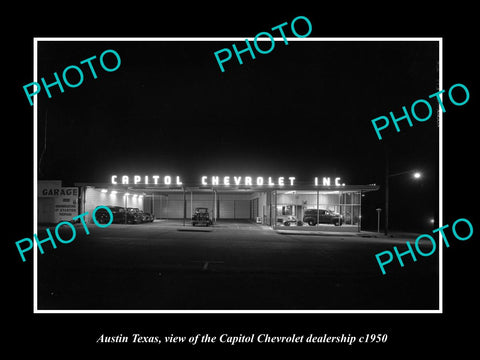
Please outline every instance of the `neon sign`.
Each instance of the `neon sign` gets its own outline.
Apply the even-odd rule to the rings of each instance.
[[[223,176],[211,175],[213,176],[202,175],[198,184],[202,186],[221,186],[225,187],[234,186],[283,187],[285,186],[290,187],[295,185],[296,177],[292,176],[285,177],[285,176],[274,177],[270,176],[266,177],[262,176]],[[169,175],[162,176],[158,175],[135,175],[131,176],[127,175],[111,175],[111,185],[152,185],[175,186],[183,186],[183,182],[181,176],[177,175],[173,176]],[[320,178],[314,177],[313,186],[335,186],[333,187],[345,186],[340,177],[331,178],[327,177]]]
[[[151,176],[151,178],[147,175],[143,176],[135,175],[132,178],[127,175],[124,175],[120,177],[114,174],[111,178],[111,183],[115,185],[119,184],[126,185],[132,184],[136,185],[138,184],[151,185],[149,184],[158,185],[175,185],[179,186],[183,184],[179,176],[175,176],[175,179],[171,176],[167,175],[161,177],[157,175]],[[116,179],[121,178],[121,181]]]
[[[323,177],[322,181],[322,185],[325,186],[331,186],[331,182],[330,177]],[[336,177],[334,181],[334,186],[345,186],[345,184],[340,184],[340,177]],[[319,183],[318,177],[315,177],[314,180],[314,185],[318,187]]]
[[[294,185],[295,177],[288,177],[286,182],[286,177],[279,177],[275,178],[271,177],[264,178],[263,176],[254,177],[250,176],[222,176],[224,177],[214,176],[209,177],[207,176],[201,176],[201,184],[205,186],[211,185],[212,186],[228,186],[232,185],[241,186],[265,186],[263,185],[272,186],[284,186],[286,183],[292,186]]]

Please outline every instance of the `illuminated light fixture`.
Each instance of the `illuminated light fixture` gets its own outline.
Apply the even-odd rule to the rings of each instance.
[[[421,176],[422,176],[420,172],[415,172],[413,175],[414,178],[417,179],[421,178]]]
[[[102,189],[101,191],[102,193],[106,193],[109,191],[106,189]]]
[[[113,190],[111,191],[111,195],[113,195],[117,194],[117,191]]]
[[[131,194],[127,192],[123,195],[125,196],[129,196]]]
[[[137,198],[138,196],[138,194],[133,194],[133,198]]]

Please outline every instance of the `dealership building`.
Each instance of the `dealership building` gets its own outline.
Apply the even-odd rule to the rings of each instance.
[[[112,175],[108,182],[100,183],[74,183],[75,187],[62,188],[61,182],[38,181],[39,215],[39,219],[52,219],[56,221],[64,221],[66,217],[59,217],[49,213],[57,212],[64,206],[69,206],[69,218],[88,211],[87,222],[92,222],[91,214],[97,206],[118,206],[128,208],[136,208],[152,214],[158,220],[186,220],[187,224],[196,208],[207,208],[214,223],[219,223],[223,220],[236,221],[250,221],[270,226],[281,226],[281,219],[290,214],[301,220],[307,210],[312,209],[332,211],[341,215],[343,220],[342,230],[349,229],[361,231],[362,197],[366,192],[379,190],[379,186],[375,184],[361,185],[349,185],[342,183],[340,178],[316,177],[308,181],[299,181],[294,176],[276,177],[250,176],[203,176],[195,181],[184,181],[181,176],[139,175]]]

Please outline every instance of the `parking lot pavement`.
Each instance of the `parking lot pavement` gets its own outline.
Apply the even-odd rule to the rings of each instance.
[[[126,310],[130,309],[177,310],[206,309],[259,309],[281,310],[310,309],[438,309],[438,259],[434,256],[414,262],[406,258],[404,269],[397,264],[387,267],[388,275],[381,275],[374,254],[392,247],[380,238],[364,238],[357,236],[315,236],[291,234],[280,234],[268,227],[250,223],[224,224],[205,231],[185,231],[182,222],[157,222],[152,223],[129,225],[114,224],[104,229],[92,227],[90,236],[79,235],[75,241],[38,256],[38,309]],[[403,239],[393,239],[400,243]]]

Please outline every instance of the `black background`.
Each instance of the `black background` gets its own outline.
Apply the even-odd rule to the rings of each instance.
[[[308,17],[313,27],[312,37],[428,37],[444,37],[444,89],[456,83],[466,84],[472,97],[464,107],[450,108],[444,115],[444,224],[451,224],[458,218],[467,218],[477,227],[477,216],[473,206],[477,197],[476,174],[477,153],[474,108],[477,103],[475,80],[478,68],[474,66],[476,45],[474,12],[473,6],[456,3],[446,8],[436,2],[428,6],[403,2],[394,6],[355,5],[302,7],[298,4],[267,5],[265,11],[258,2],[254,5],[243,3],[193,8],[184,3],[180,9],[166,8],[160,4],[137,2],[133,4],[110,4],[104,8],[98,4],[68,5],[25,5],[24,10],[12,6],[2,26],[4,38],[3,64],[4,84],[4,127],[2,144],[4,160],[3,189],[9,203],[3,207],[4,229],[4,292],[4,342],[17,351],[35,350],[38,356],[63,357],[69,355],[119,354],[131,349],[140,355],[167,356],[167,350],[212,351],[216,352],[262,350],[296,354],[307,350],[313,354],[351,354],[360,351],[386,356],[397,354],[434,355],[448,349],[460,348],[465,352],[475,344],[476,272],[475,260],[478,237],[476,232],[468,242],[456,242],[444,252],[444,314],[357,314],[259,315],[223,314],[215,315],[111,314],[33,314],[33,271],[31,263],[21,263],[14,242],[33,233],[32,198],[33,109],[26,102],[22,86],[33,81],[33,37],[110,36],[116,37],[127,36],[177,37],[182,36],[251,36],[300,15]],[[199,333],[208,333],[212,335],[267,332],[272,335],[342,333],[359,336],[363,333],[389,333],[388,345],[353,346],[317,345],[277,345],[249,346],[205,345],[193,347],[187,344],[167,346],[96,345],[95,340],[102,334],[136,334],[167,336],[172,333],[187,337]],[[426,95],[422,93],[399,98],[402,105]],[[277,48],[272,53],[251,63],[266,62],[277,55]],[[235,71],[248,70],[236,65]],[[283,50],[295,51],[292,47]]]

